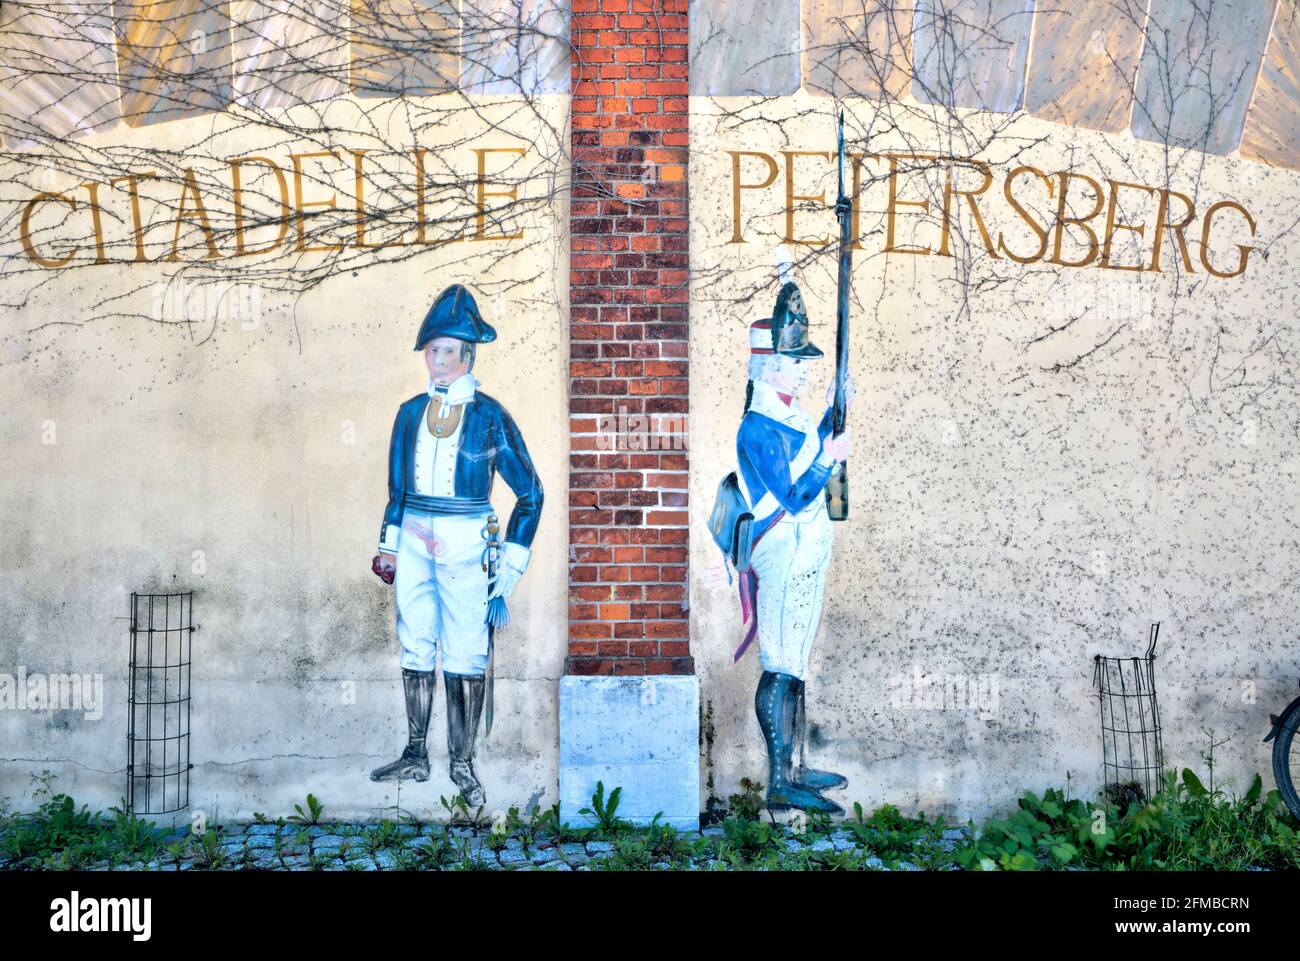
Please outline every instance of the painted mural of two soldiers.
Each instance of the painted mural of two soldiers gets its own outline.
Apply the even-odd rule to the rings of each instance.
[[[467,288],[454,284],[440,294],[421,324],[414,349],[422,351],[429,376],[427,390],[400,405],[389,450],[388,499],[372,569],[394,588],[409,739],[399,758],[372,771],[372,781],[429,780],[430,768],[427,740],[439,658],[446,692],[449,775],[471,808],[487,800],[472,763],[485,700],[491,697],[489,668],[495,629],[505,622],[505,602],[528,566],[543,499],[541,483],[516,424],[500,403],[482,392],[472,372],[477,346],[496,339]],[[833,534],[823,493],[852,448],[848,432],[834,434],[831,404],[834,386],[827,393],[827,411],[816,421],[795,400],[807,382],[811,362],[823,354],[809,339],[807,311],[796,283],[783,283],[771,318],[752,324],[746,403],[736,442],[739,480],[731,477],[733,496],[749,521],[740,565],[734,541],[724,544],[726,572],[738,575],[742,612],[750,625],[734,659],[738,660],[756,638],[763,670],[755,695],[755,710],[768,752],[768,806],[839,813],[843,810],[822,793],[846,785],[844,776],[805,765],[805,686],[812,644],[820,620]],[[488,498],[499,473],[517,498],[501,540],[499,522]],[[841,386],[847,405],[853,402],[853,383],[847,376]]]

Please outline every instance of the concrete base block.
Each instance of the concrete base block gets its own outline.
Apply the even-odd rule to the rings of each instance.
[[[699,686],[696,676],[661,676],[593,677],[565,675],[561,680],[559,736],[560,742],[559,790],[562,818],[575,826],[585,823],[578,811],[590,805],[598,781],[604,783],[606,798],[615,787],[622,788],[617,816],[639,824],[647,823],[659,812],[662,822],[687,831],[699,829]]]

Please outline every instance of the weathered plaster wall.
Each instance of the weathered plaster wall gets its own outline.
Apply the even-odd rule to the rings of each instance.
[[[886,168],[869,161],[855,274],[852,520],[840,525],[809,693],[815,760],[851,776],[847,799],[969,816],[996,808],[1021,789],[1071,781],[1084,793],[1101,780],[1092,655],[1140,653],[1151,619],[1166,623],[1158,667],[1169,761],[1199,767],[1213,729],[1220,775],[1238,783],[1267,766],[1264,719],[1293,689],[1296,555],[1295,174],[1227,156],[1170,150],[1124,133],[1137,108],[1110,87],[1054,112],[1034,96],[1057,51],[1086,79],[1121,48],[1136,60],[1138,22],[1116,21],[1120,45],[1100,44],[1091,18],[1063,40],[1034,34],[1027,93],[993,71],[911,76],[899,61],[877,75],[842,30],[893,51],[896,30],[877,18],[861,31],[856,4],[820,2],[801,6],[799,30],[781,3],[738,39],[720,3],[692,7],[690,148],[691,262],[666,245],[651,280],[593,284],[614,318],[631,292],[675,304],[690,266],[692,559],[690,652],[700,677],[700,806],[767,772],[752,705],[757,656],[729,665],[740,631],[734,595],[710,595],[699,578],[714,554],[703,526],[719,476],[733,468],[749,324],[772,308],[772,252],[786,230],[786,151],[833,148],[833,101],[791,91],[889,91],[892,103],[850,102],[853,145],[978,157],[992,166],[993,186],[978,200],[989,228],[1021,252],[1037,243],[1000,193],[1017,164],[1176,190],[1196,201],[1191,256],[1209,203],[1240,201],[1259,224],[1253,241],[1229,211],[1216,231],[1212,262],[1229,267],[1238,242],[1255,244],[1246,275],[1228,280],[1182,270],[1166,234],[1162,274],[1133,274],[992,259],[959,197],[950,257],[885,254]],[[0,794],[29,805],[29,776],[49,767],[61,788],[98,807],[124,791],[126,599],[130,590],[196,591],[192,807],[223,818],[285,812],[311,790],[334,816],[367,815],[390,803],[425,814],[449,788],[442,776],[443,694],[432,722],[435,780],[396,796],[365,779],[404,739],[391,595],[368,570],[383,501],[386,446],[396,404],[424,388],[412,332],[434,295],[452,280],[473,285],[502,338],[481,351],[476,372],[519,420],[549,493],[532,567],[512,601],[514,623],[498,648],[497,726],[479,761],[492,807],[556,798],[559,683],[569,626],[566,547],[568,186],[566,97],[414,97],[397,103],[350,98],[340,94],[260,127],[255,109],[281,110],[278,80],[226,111],[81,138],[54,159],[38,152],[0,163],[0,397],[7,480],[0,486],[0,648],[13,670],[103,674],[108,704],[100,721],[65,712],[0,711]],[[228,158],[324,150],[369,149],[370,205],[412,220],[412,159],[381,152],[423,145],[438,185],[430,221],[473,209],[474,147],[526,147],[522,220],[527,239],[389,251],[208,262],[191,218],[180,263],[167,263],[180,167],[194,166],[205,190]],[[645,233],[676,231],[685,140],[674,116],[687,63],[686,37],[657,21],[655,32],[595,38],[666,63],[653,107],[623,87],[624,58],[588,59],[596,94],[581,109],[620,169],[588,168],[596,182],[663,199]],[[67,270],[34,268],[18,241],[22,206],[38,190],[64,191],[158,165],[170,178],[143,186],[149,263],[134,264],[125,192],[102,187],[110,264],[88,266],[86,213],[44,203],[33,218],[42,250],[58,255],[61,221],[80,225],[81,259]],[[260,292],[256,324],[199,306],[187,317],[155,313],[159,280],[235,281]],[[915,673],[998,685],[985,708],[911,709],[890,700]],[[938,245],[943,173],[902,176],[899,195],[932,207],[900,209],[897,244]],[[1264,151],[1255,117],[1285,116],[1285,45],[1267,57],[1242,149],[1290,163],[1286,136]],[[793,247],[822,347],[833,346],[834,253]],[[733,245],[731,150],[767,152],[777,165],[772,186],[742,196],[745,243]],[[1150,258],[1155,197],[1125,187],[1120,219],[1148,230],[1116,240],[1116,263]],[[353,182],[346,153],[325,185],[307,175],[309,197],[339,196],[335,240],[349,235]],[[934,99],[1014,111],[1022,96],[1031,111],[1113,131],[1104,135],[1016,114],[946,113]],[[796,196],[834,192],[829,162],[795,157]],[[795,236],[830,236],[835,228],[826,202],[798,200]],[[1029,176],[1014,189],[1040,223],[1050,222],[1054,202]],[[676,342],[680,317],[661,312],[661,343]],[[666,131],[664,140],[630,140],[629,123]],[[1007,19],[1016,51],[1030,30],[1024,16]],[[210,203],[214,226],[231,229],[230,204]],[[641,225],[600,194],[600,215]],[[816,406],[831,371],[826,361],[805,403]],[[250,228],[257,247],[275,238],[275,224]],[[274,191],[266,172],[247,169],[248,183]],[[742,166],[748,184],[765,176],[752,156]],[[1070,230],[1065,256],[1080,256],[1080,230]],[[1092,206],[1086,189],[1069,206],[1080,217]],[[980,180],[969,168],[954,175],[965,190]],[[600,355],[620,357],[619,329]],[[394,239],[378,222],[371,242]]]
[[[1014,250],[1032,252],[1037,241],[1001,195],[1005,174],[1020,164],[1178,190],[1196,200],[1195,242],[1208,204],[1229,198],[1246,206],[1259,225],[1253,242],[1238,215],[1214,229],[1212,260],[1223,271],[1236,264],[1238,242],[1256,246],[1243,277],[1208,278],[1191,243],[1194,275],[1176,269],[1167,236],[1162,273],[1130,273],[989,258],[963,201],[955,204],[954,258],[885,253],[886,166],[868,161],[861,200],[863,248],[854,258],[851,361],[859,396],[851,415],[850,520],[837,526],[823,622],[814,649],[807,698],[815,762],[850,777],[841,802],[892,803],[965,818],[1004,806],[1020,790],[1070,782],[1079,794],[1102,782],[1098,707],[1091,683],[1094,654],[1137,655],[1144,649],[1149,621],[1164,622],[1157,667],[1168,761],[1199,769],[1213,729],[1217,777],[1243,788],[1252,773],[1268,774],[1267,714],[1293,697],[1297,668],[1297,470],[1300,466],[1295,315],[1297,174],[1228,157],[1208,157],[1025,117],[935,112],[909,101],[886,105],[849,101],[850,146],[883,152],[916,150],[975,157],[993,165],[994,184],[979,202],[995,242],[1001,229]],[[702,571],[716,555],[705,524],[718,479],[735,466],[735,438],[744,400],[748,323],[769,315],[776,291],[773,251],[786,231],[784,150],[835,150],[834,104],[802,94],[763,100],[692,98],[691,497],[695,505],[691,569]],[[713,594],[692,578],[692,647],[702,681],[701,801],[734,793],[742,776],[766,780],[766,757],[753,709],[757,651],[732,667],[731,654],[742,634],[734,590]],[[835,251],[791,247],[814,325],[813,340],[827,352],[802,403],[819,414],[834,367]],[[999,685],[995,710],[916,710],[891,704],[891,684],[918,671],[926,677],[987,675]],[[929,212],[899,207],[897,244],[939,245],[943,172],[900,178],[900,197],[932,202]],[[826,193],[827,203],[798,203],[796,237],[833,237],[834,168],[827,159],[797,158],[795,195]],[[732,244],[732,159],[727,150],[767,151],[781,167],[770,189],[743,191],[744,244]],[[1142,248],[1149,264],[1157,198],[1127,190],[1119,208],[1125,222],[1148,225]],[[1040,223],[1051,223],[1053,203],[1030,175],[1014,187]],[[1133,235],[1119,234],[1112,262],[1137,263]],[[762,160],[747,159],[741,176],[752,185],[766,176]],[[1070,232],[1064,256],[1082,258],[1081,232]],[[1084,191],[1069,209],[1086,216],[1093,198]],[[967,170],[957,184],[978,186],[979,175]]]
[[[340,98],[329,103],[323,132],[301,135],[264,128],[243,115],[222,114],[88,139],[69,152],[107,165],[81,167],[83,177],[104,179],[159,162],[224,173],[224,158],[259,154],[288,165],[290,151],[429,147],[429,172],[447,206],[473,210],[476,147],[525,147],[529,153],[508,177],[522,180],[520,212],[490,234],[525,230],[524,240],[468,242],[376,253],[351,249],[321,283],[299,292],[275,289],[327,261],[320,253],[204,263],[201,237],[180,263],[120,263],[41,271],[23,256],[17,234],[19,207],[38,189],[73,191],[79,181],[61,172],[33,187],[39,156],[5,164],[0,402],[6,478],[0,490],[6,560],[0,567],[0,671],[103,673],[107,708],[98,722],[65,712],[0,711],[0,794],[26,806],[30,775],[48,768],[77,800],[104,807],[124,794],[128,597],[130,591],[195,591],[192,807],[222,818],[285,813],[312,791],[334,816],[371,814],[394,802],[417,814],[439,809],[438,796],[455,793],[445,775],[445,697],[439,684],[430,734],[434,779],[400,793],[367,780],[369,769],[396,755],[406,740],[391,592],[369,571],[386,497],[388,437],[399,402],[424,391],[428,373],[411,346],[424,313],[445,284],[466,282],[500,337],[480,349],[474,373],[519,422],[548,494],[530,568],[511,600],[513,624],[497,638],[497,720],[478,762],[492,808],[556,795],[556,697],[565,649],[565,538],[567,298],[567,97],[447,97],[385,105]],[[154,317],[154,283],[205,269],[260,288],[261,317],[251,330],[197,306],[190,319]],[[389,154],[367,169],[372,205],[413,221],[411,157]],[[352,171],[345,153],[328,183],[308,179],[312,199],[336,192],[342,212],[336,234],[351,243]],[[171,214],[145,201],[150,259],[164,256],[172,239]],[[130,238],[124,193],[112,197],[111,232]],[[217,227],[230,227],[229,199],[209,210]],[[305,107],[295,119],[309,130],[322,126],[321,114]],[[501,481],[493,497],[504,518],[514,499]],[[396,233],[377,224],[368,241],[392,241]],[[129,239],[110,254],[114,261],[131,260]],[[273,225],[252,234],[259,246],[275,237]],[[174,183],[156,191],[174,205]],[[50,421],[56,443],[41,442]]]

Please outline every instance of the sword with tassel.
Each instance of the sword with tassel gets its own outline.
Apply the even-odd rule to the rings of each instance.
[[[506,600],[502,597],[489,598],[486,619],[488,628],[489,642],[485,686],[485,739],[490,736],[494,714],[494,642],[496,629],[505,627],[510,621]],[[497,515],[490,514],[480,536],[486,541],[481,559],[482,567],[488,576],[489,591],[498,574],[502,544],[499,538],[500,527]]]

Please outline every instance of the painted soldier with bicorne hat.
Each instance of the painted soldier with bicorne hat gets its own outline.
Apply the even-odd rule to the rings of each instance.
[[[449,774],[470,808],[482,807],[486,797],[472,765],[476,735],[486,698],[489,732],[492,718],[490,660],[494,631],[506,622],[505,601],[528,566],[543,499],[541,484],[515,422],[499,402],[478,390],[479,383],[472,373],[477,345],[495,341],[497,332],[483,319],[468,288],[455,283],[440,294],[420,325],[414,348],[423,353],[429,376],[427,390],[402,404],[393,426],[388,465],[388,501],[380,531],[379,551],[371,567],[386,583],[394,584],[409,742],[398,759],[371,772],[372,781],[428,780],[430,771],[426,737],[434,697],[436,661],[440,656],[447,699]],[[500,525],[488,497],[498,473],[517,497],[502,539]]]

